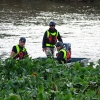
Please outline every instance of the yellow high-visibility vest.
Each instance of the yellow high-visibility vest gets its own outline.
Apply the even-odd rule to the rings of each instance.
[[[20,51],[20,49],[18,45],[16,45],[17,53],[21,52]],[[25,52],[26,50],[26,48],[23,48],[22,52]]]
[[[51,33],[47,30],[47,37],[51,36],[49,35],[51,34],[53,36],[57,37],[58,35],[58,31],[53,33]],[[50,47],[54,47],[56,46],[49,43],[46,43],[46,46]]]
[[[64,54],[63,58],[66,59],[67,57],[67,53],[65,49],[61,49],[59,52],[63,51],[64,53]]]
[[[16,45],[17,54],[16,52],[13,57],[15,57],[20,51],[19,45]],[[25,52],[26,50],[26,48],[23,48],[22,52]]]

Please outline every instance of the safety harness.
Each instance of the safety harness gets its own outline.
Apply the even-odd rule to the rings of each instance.
[[[24,53],[26,52],[26,48],[23,48],[21,51],[18,45],[16,45],[16,48],[17,52],[14,56],[14,57],[16,60],[19,56],[19,59],[21,59],[26,55]]]
[[[47,41],[46,46],[49,47],[55,47],[55,43],[57,42],[58,32],[50,33],[52,32],[47,31]]]

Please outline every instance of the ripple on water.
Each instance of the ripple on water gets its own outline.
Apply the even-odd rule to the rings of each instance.
[[[9,57],[11,50],[13,45],[18,44],[19,38],[23,36],[26,37],[27,40],[26,45],[27,50],[28,48],[29,55],[33,58],[41,56],[45,56],[45,54],[42,50],[42,40],[44,33],[49,27],[48,28],[48,23],[52,20],[53,20],[57,23],[56,28],[60,33],[65,44],[66,43],[71,43],[72,53],[72,57],[82,57],[91,58],[91,61],[97,61],[100,57],[100,17],[99,10],[100,12],[100,7],[97,8],[97,5],[84,4],[80,3],[80,5],[72,4],[55,3],[45,2],[39,2],[39,1],[34,4],[35,3],[26,3],[22,2],[25,4],[15,3],[16,4],[11,6],[8,4],[2,4],[0,10],[0,54],[0,58],[4,58]],[[44,6],[44,4],[48,5],[49,6]],[[38,5],[41,3],[41,6]]]

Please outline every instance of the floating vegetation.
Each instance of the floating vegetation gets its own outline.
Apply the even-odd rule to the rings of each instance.
[[[0,100],[80,100],[81,97],[81,100],[100,100],[100,60],[98,60],[98,64],[95,69],[93,66],[95,64],[90,64],[86,66],[81,65],[77,62],[73,65],[67,68],[67,65],[63,64],[58,64],[58,62],[50,58],[46,58],[48,59],[44,61],[41,59],[35,59],[27,58],[19,61],[9,58],[4,61],[1,60],[0,63],[0,77],[1,81],[0,82]]]

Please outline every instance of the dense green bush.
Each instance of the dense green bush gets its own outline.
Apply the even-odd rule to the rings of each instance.
[[[67,65],[63,64],[58,64],[54,59],[48,58],[45,60],[40,59],[36,59],[32,60],[31,58],[27,58],[19,61],[14,60],[9,58],[4,61],[0,61],[0,80],[1,78],[0,85],[0,100],[100,100],[100,61],[99,59],[98,64],[95,69],[93,66],[95,64],[91,63],[85,67],[77,62],[76,62],[72,65],[69,66],[71,67],[67,67]]]

